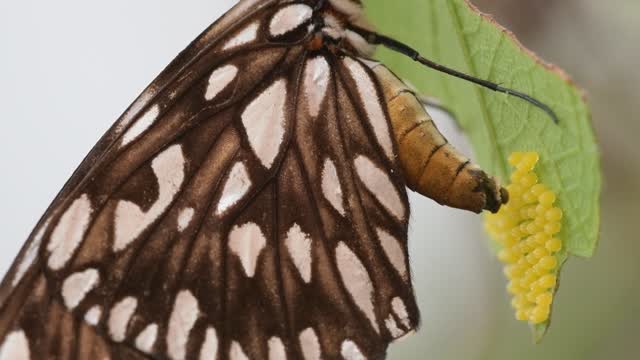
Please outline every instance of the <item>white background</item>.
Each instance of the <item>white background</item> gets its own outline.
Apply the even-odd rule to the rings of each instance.
[[[227,0],[155,1],[150,0],[97,2],[64,0],[52,1],[4,1],[0,2],[0,170],[0,275],[6,271],[28,235],[53,198],[91,147],[141,91],[187,44],[235,2]],[[472,359],[488,341],[485,332],[494,318],[492,302],[502,295],[502,281],[487,249],[485,238],[481,235],[479,217],[459,211],[442,208],[430,200],[412,196],[412,221],[410,237],[413,274],[423,316],[423,328],[418,334],[394,347],[393,359],[442,358]],[[447,132],[454,142],[461,140],[458,131],[450,126]],[[452,341],[463,343],[464,347],[442,346]]]

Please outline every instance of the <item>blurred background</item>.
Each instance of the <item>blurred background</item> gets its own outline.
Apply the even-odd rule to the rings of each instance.
[[[605,175],[603,196],[601,244],[595,256],[589,260],[571,258],[564,269],[561,288],[556,299],[551,329],[541,345],[533,345],[527,325],[515,321],[506,295],[501,267],[489,250],[478,216],[440,207],[427,199],[413,197],[413,218],[410,237],[413,273],[424,323],[420,333],[392,347],[389,359],[484,360],[542,359],[549,360],[639,359],[640,325],[640,279],[640,241],[633,225],[640,214],[636,204],[640,203],[640,155],[637,138],[640,128],[636,113],[640,58],[637,36],[640,32],[640,2],[633,0],[472,0],[482,11],[490,13],[544,59],[563,67],[587,92],[593,111],[594,125],[600,141]],[[236,2],[232,0],[151,1],[153,0],[94,2],[76,0],[42,1],[25,0],[18,2],[0,1],[0,164],[3,169],[0,184],[0,274],[5,272],[36,222],[85,154],[117,117],[170,60],[215,19]],[[461,133],[445,120],[439,121],[444,133],[469,154],[470,150]]]
[[[411,240],[415,279],[424,320],[423,330],[402,345],[394,346],[394,359],[468,359],[504,360],[521,359],[580,360],[639,359],[638,337],[640,333],[640,245],[634,224],[639,215],[640,154],[637,138],[640,128],[636,109],[640,59],[640,46],[636,38],[640,30],[640,2],[633,0],[600,1],[596,0],[471,0],[475,5],[514,32],[523,44],[546,60],[565,69],[586,92],[593,112],[593,123],[601,146],[604,181],[602,204],[602,226],[600,246],[592,259],[571,258],[564,267],[560,289],[555,301],[552,326],[541,344],[533,345],[527,325],[514,321],[505,291],[501,267],[484,245],[486,238],[482,232],[479,219],[452,210],[450,217],[427,201],[414,197],[414,235]],[[466,221],[464,228],[445,223]],[[433,220],[432,226],[425,230],[420,228]],[[455,129],[448,136],[458,138]]]

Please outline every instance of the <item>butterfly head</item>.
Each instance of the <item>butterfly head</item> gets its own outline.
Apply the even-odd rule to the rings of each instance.
[[[325,46],[334,49],[341,49],[361,56],[370,57],[375,50],[375,46],[366,41],[363,37],[350,29],[351,26],[356,26],[360,28],[373,29],[365,16],[363,6],[360,0],[317,0],[314,15],[314,36],[309,45],[310,49],[318,49]]]

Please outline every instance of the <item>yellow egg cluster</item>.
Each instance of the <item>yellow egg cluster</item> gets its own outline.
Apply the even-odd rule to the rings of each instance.
[[[539,181],[534,169],[539,159],[538,153],[533,152],[517,152],[510,155],[509,162],[515,169],[511,176],[511,183],[507,187],[511,199],[498,213],[486,216],[485,226],[488,232],[502,247],[497,257],[505,264],[504,272],[510,282],[507,287],[508,292],[513,295],[512,304],[515,310],[517,319],[535,324],[543,323],[548,320],[557,280],[558,262],[557,254],[562,248],[562,241],[555,236],[561,231],[562,210],[554,205],[556,194]]]

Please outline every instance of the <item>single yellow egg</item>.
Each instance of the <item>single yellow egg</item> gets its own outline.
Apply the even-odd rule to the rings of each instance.
[[[549,253],[547,249],[543,247],[539,247],[535,249],[534,249],[532,253],[537,259],[540,259],[549,255]]]
[[[546,274],[549,273],[549,269],[546,269],[540,266],[539,262],[538,264],[535,264],[532,268],[537,275],[541,276]]]
[[[535,210],[537,215],[541,215],[541,216],[545,214],[550,208],[551,207],[546,205],[540,204],[536,206]]]
[[[547,306],[551,305],[553,298],[552,294],[549,292],[545,292],[541,294],[539,294],[536,298],[536,304],[542,306]]]
[[[510,232],[512,236],[518,239],[521,239],[526,234],[521,231],[519,226],[517,227],[512,228]]]
[[[534,223],[538,228],[542,229],[548,222],[543,216],[538,216],[534,219]]]
[[[505,275],[508,279],[512,279],[518,277],[520,274],[520,270],[517,265],[507,265],[503,270],[503,271]]]
[[[529,320],[529,316],[526,310],[518,310],[516,313],[516,319],[520,321],[525,321]]]
[[[529,253],[526,257],[527,262],[531,265],[536,265],[534,264],[538,263],[538,259],[533,253]]]
[[[511,264],[516,262],[518,260],[518,256],[510,249],[505,249],[501,250],[498,254],[498,258],[503,262]]]
[[[516,280],[512,280],[508,285],[507,287],[507,291],[513,295],[522,294],[523,294],[527,291],[521,286],[519,285],[518,284]]]
[[[561,231],[561,226],[559,222],[549,222],[551,223],[547,223],[544,227],[544,230],[547,234],[554,235]]]
[[[520,189],[522,186],[521,182],[526,173],[518,171],[517,171],[513,173],[512,174],[510,178],[510,179],[514,186],[519,186]]]
[[[512,247],[516,244],[517,244],[520,239],[515,237],[510,234],[504,234],[503,238],[502,236],[502,241],[501,243],[506,247]]]
[[[546,186],[543,184],[539,183],[533,186],[532,186],[531,190],[530,190],[533,195],[538,196],[540,195],[548,190]]]
[[[520,281],[521,287],[530,287],[534,282],[538,280],[538,275],[533,272],[529,274],[525,274],[525,277]]]
[[[527,300],[526,299],[524,295],[516,295],[512,300],[512,304],[515,308],[519,309],[524,308],[529,305],[529,301]]]
[[[551,270],[555,269],[558,264],[558,259],[554,256],[546,256],[539,260],[538,264],[541,268],[549,270]]]
[[[542,206],[543,205],[549,207],[555,202],[556,198],[556,196],[554,192],[550,191],[546,191],[538,197],[538,200]]]
[[[534,291],[530,291],[526,296],[526,300],[531,303],[535,303],[535,301],[537,297],[542,291],[537,291],[539,292]]]
[[[527,191],[522,195],[522,199],[525,204],[532,204],[536,202],[537,198],[537,196],[536,196],[529,191]]]
[[[521,161],[517,163],[516,168],[517,170],[522,171],[532,171],[538,161],[539,158],[537,153],[533,153],[529,152],[531,153],[527,153],[523,156]]]
[[[538,178],[536,174],[534,173],[526,173],[528,174],[522,176],[519,181],[519,184],[524,188],[528,189],[530,188],[538,182]]]
[[[538,233],[533,236],[537,244],[541,245],[546,243],[550,238],[549,234],[547,234],[543,232],[539,233]]]
[[[523,207],[520,211],[520,217],[524,219],[528,219],[526,218],[532,219],[536,217],[535,208],[535,206],[530,205]]]
[[[547,320],[549,316],[550,312],[550,308],[547,306],[536,306],[531,312],[529,319],[532,323],[537,324],[541,323]]]
[[[526,238],[526,244],[531,247],[534,248],[538,247],[540,245],[537,240],[535,236],[530,236]]]
[[[515,196],[516,198],[522,195],[524,191],[524,189],[518,184],[509,184],[506,188],[510,196]]]
[[[556,207],[550,209],[545,213],[545,217],[548,221],[557,222],[561,220],[563,216],[563,214],[562,210]]]
[[[545,247],[551,252],[555,252],[553,253],[560,251],[562,248],[562,241],[557,238],[551,238],[545,242]]]
[[[555,275],[551,274],[547,274],[547,275],[542,276],[538,281],[541,287],[549,289],[555,287],[557,279]]]
[[[524,154],[523,152],[514,152],[509,156],[508,161],[510,165],[515,166],[523,160]]]
[[[528,234],[530,235],[534,235],[540,231],[541,227],[534,221],[527,224],[526,229]]]

